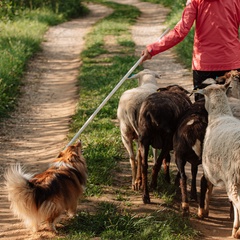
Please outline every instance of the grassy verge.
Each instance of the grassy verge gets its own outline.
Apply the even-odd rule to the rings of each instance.
[[[121,5],[116,3],[104,1],[99,2],[109,7],[113,8],[114,12],[110,15],[96,24],[91,32],[86,36],[86,49],[82,52],[81,57],[83,62],[80,70],[79,80],[80,98],[76,114],[74,117],[69,138],[73,137],[75,133],[79,130],[104,99],[138,59],[134,54],[134,44],[131,39],[130,28],[140,13],[136,8],[128,5]],[[99,201],[96,212],[91,212],[82,211],[63,228],[61,230],[61,234],[66,236],[59,239],[93,239],[97,238],[102,239],[172,239],[193,239],[196,234],[192,229],[187,219],[182,219],[181,215],[167,208],[157,212],[140,216],[130,213],[125,209],[113,202],[104,202]],[[116,112],[119,98],[124,90],[137,86],[137,82],[126,81],[123,85],[113,96],[97,115],[81,135],[81,139],[84,146],[84,155],[87,160],[89,175],[86,192],[86,196],[100,196],[105,193],[105,189],[109,189],[113,184],[113,177],[116,173],[121,171],[118,166],[118,162],[124,158],[125,151],[122,145],[120,134],[116,119]],[[127,197],[124,193],[123,189],[119,189],[116,193],[116,199],[119,201],[125,201]],[[166,197],[169,203],[173,200]],[[138,67],[137,71],[142,68]]]
[[[47,9],[38,9],[33,11],[26,10],[20,11],[18,15],[11,19],[6,19],[6,21],[0,21],[0,97],[0,118],[7,116],[9,112],[14,108],[19,95],[19,91],[27,62],[36,52],[40,50],[40,45],[43,39],[43,36],[49,26],[58,24],[67,20],[62,14],[56,14]]]
[[[60,239],[75,240],[79,239],[83,240],[94,239],[98,237],[101,239],[132,240],[140,240],[138,239],[147,240],[182,240],[193,239],[194,234],[186,223],[186,220],[180,220],[178,214],[170,210],[157,211],[153,214],[141,217],[119,210],[114,204],[107,202],[103,202],[99,204],[97,213],[94,215],[84,212],[79,213],[69,224],[65,229],[68,235],[64,238],[58,238]]]

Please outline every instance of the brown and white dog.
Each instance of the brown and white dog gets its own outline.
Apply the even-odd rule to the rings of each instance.
[[[47,170],[41,173],[34,175],[25,172],[25,169],[19,164],[12,166],[6,170],[4,177],[5,177],[9,200],[11,203],[11,208],[14,214],[24,221],[26,226],[34,231],[38,231],[39,224],[46,223],[49,225],[50,230],[57,232],[55,226],[56,222],[65,211],[71,216],[75,214],[79,198],[83,193],[87,180],[87,169],[85,160],[82,154],[82,146],[80,141],[74,145],[68,147],[60,153]]]

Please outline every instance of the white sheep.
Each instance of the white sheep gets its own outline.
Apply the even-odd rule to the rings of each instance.
[[[137,161],[135,156],[134,151],[133,141],[138,139],[137,122],[138,114],[141,104],[146,97],[153,93],[157,91],[158,87],[157,80],[156,78],[160,78],[160,74],[150,70],[146,69],[134,75],[129,79],[138,79],[138,87],[125,91],[120,98],[118,107],[117,112],[117,116],[120,124],[120,128],[122,141],[129,155],[132,172],[132,188],[135,189],[135,183],[137,167]]]
[[[209,79],[205,80],[203,83],[207,85],[213,84],[215,83],[222,84],[226,83],[226,84],[230,83],[227,93],[228,101],[234,117],[240,119],[240,72],[236,71],[237,70],[233,70],[228,72],[223,76],[216,79],[217,80]],[[212,184],[208,183],[207,182],[204,176],[203,176],[201,180],[201,189],[200,204],[198,212],[198,216],[201,218],[208,216],[209,212],[209,203],[213,188]],[[231,203],[230,217],[233,218],[232,213],[233,215],[232,209],[232,205]]]
[[[196,91],[205,95],[205,106],[208,113],[208,126],[206,130],[203,147],[202,164],[205,177],[211,183],[216,186],[225,186],[228,197],[232,201],[234,209],[234,221],[233,225],[232,236],[236,238],[240,238],[239,222],[240,212],[240,120],[234,117],[230,108],[226,94],[229,83],[222,85],[211,85],[203,89]]]

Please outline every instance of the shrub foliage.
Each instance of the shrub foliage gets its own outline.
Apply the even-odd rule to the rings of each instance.
[[[2,19],[11,18],[14,16],[18,15],[22,10],[26,9],[35,10],[33,9],[43,8],[47,8],[51,10],[56,13],[62,13],[67,17],[72,17],[79,16],[79,14],[82,11],[81,0],[4,0],[0,1],[0,18]]]

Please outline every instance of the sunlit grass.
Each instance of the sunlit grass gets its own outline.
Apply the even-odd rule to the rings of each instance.
[[[92,239],[97,236],[101,239],[136,240],[142,239],[145,240],[182,240],[193,239],[193,236],[197,234],[189,227],[189,221],[186,219],[179,220],[179,215],[172,210],[164,209],[155,213],[150,215],[138,216],[135,214],[131,214],[118,208],[116,205],[106,202],[101,202],[98,207],[96,213],[92,214],[88,212],[79,212],[77,216],[71,221],[67,227],[60,230],[66,233],[67,237],[57,239]]]

